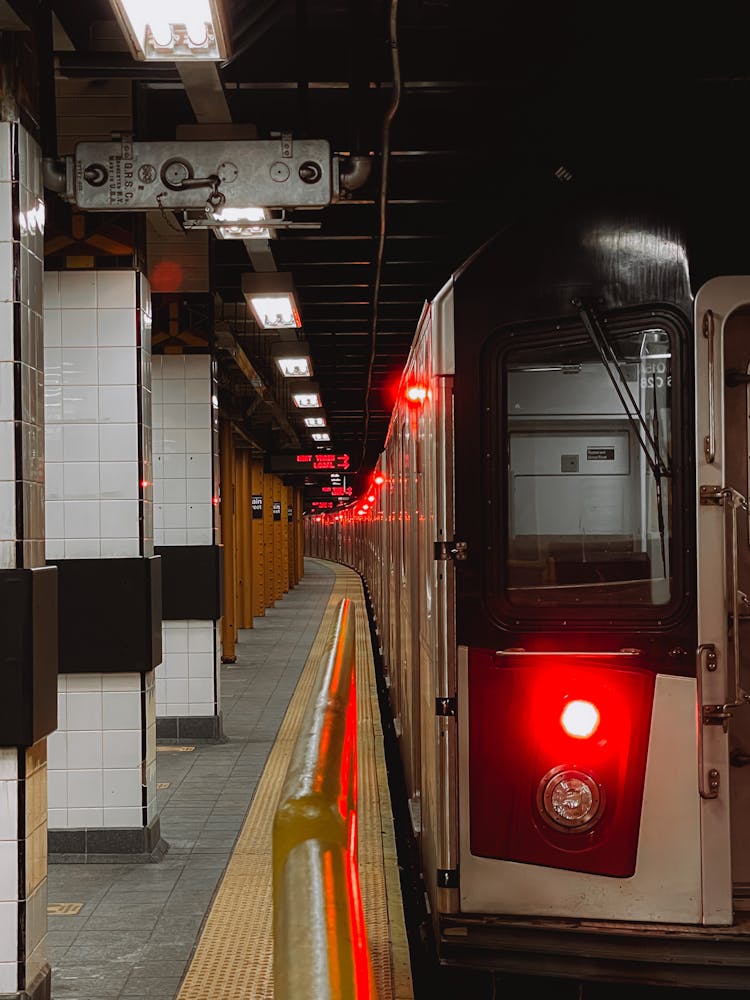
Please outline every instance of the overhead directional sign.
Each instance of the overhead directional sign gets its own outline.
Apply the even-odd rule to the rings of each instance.
[[[296,473],[305,474],[314,473],[329,474],[335,471],[347,471],[350,467],[350,456],[346,454],[325,453],[303,453],[267,454],[265,468],[267,472],[276,473]]]

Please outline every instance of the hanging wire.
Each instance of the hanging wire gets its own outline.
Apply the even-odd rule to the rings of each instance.
[[[371,348],[367,373],[364,408],[365,412],[362,450],[357,472],[361,470],[366,453],[370,419],[370,408],[369,404],[377,345],[378,310],[386,234],[387,196],[390,149],[390,128],[399,106],[401,95],[401,77],[399,59],[397,24],[398,0],[391,0],[390,9],[390,42],[393,77],[392,101],[384,119],[382,137],[382,163],[379,202],[379,237],[373,295],[373,304],[371,338]]]

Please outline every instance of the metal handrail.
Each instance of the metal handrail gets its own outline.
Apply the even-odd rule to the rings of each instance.
[[[274,996],[280,1000],[362,1000],[372,996],[371,969],[361,902],[357,864],[357,819],[356,802],[357,740],[354,613],[349,599],[343,599],[323,655],[319,673],[307,704],[285,778],[273,824],[274,977]]]

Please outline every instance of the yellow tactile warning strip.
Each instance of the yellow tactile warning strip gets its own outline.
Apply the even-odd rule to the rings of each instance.
[[[83,906],[83,903],[78,902],[76,903],[57,903],[49,904],[47,908],[48,915],[64,916],[77,915],[81,910]]]
[[[375,996],[380,1000],[410,1000],[413,996],[408,947],[403,916],[395,845],[369,629],[361,581],[354,572],[336,564],[329,564],[337,576],[322,623],[270,754],[247,817],[208,916],[194,956],[176,1000],[208,1000],[212,998],[239,1000],[265,1000],[273,997],[272,912],[272,824],[280,790],[311,686],[341,599],[350,597],[356,610],[356,655],[357,659],[359,863],[362,896],[373,970]]]

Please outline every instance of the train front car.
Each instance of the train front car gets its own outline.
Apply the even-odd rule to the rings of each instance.
[[[453,279],[455,370],[455,560],[456,700],[458,747],[452,778],[458,821],[455,868],[436,873],[439,949],[444,961],[555,975],[702,986],[747,987],[749,969],[735,882],[750,882],[750,849],[741,834],[750,802],[747,773],[728,767],[731,743],[735,762],[750,762],[743,715],[723,706],[744,699],[737,671],[741,630],[727,634],[746,611],[741,603],[747,551],[748,392],[724,388],[723,369],[731,364],[742,387],[748,383],[748,322],[738,310],[730,339],[724,337],[727,316],[750,297],[750,279],[717,279],[700,292],[697,337],[686,242],[657,210],[579,207],[525,228],[510,228],[477,253]],[[695,440],[695,345],[699,350],[697,457]],[[704,564],[697,573],[695,522]],[[724,461],[725,440],[737,457]]]

